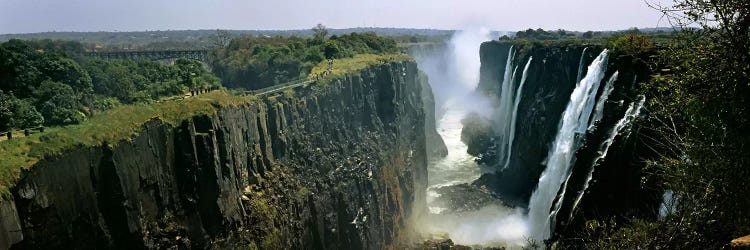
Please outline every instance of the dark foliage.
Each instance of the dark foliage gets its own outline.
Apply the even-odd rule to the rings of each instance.
[[[308,75],[313,67],[327,58],[344,58],[359,54],[371,53],[376,54],[398,52],[395,40],[378,36],[373,33],[354,33],[326,38],[327,32],[323,26],[316,27],[316,36],[309,38],[285,37],[262,37],[248,36],[232,39],[226,47],[217,49],[213,54],[212,66],[214,72],[222,79],[224,86],[257,89],[297,79]]]
[[[78,42],[45,40],[33,41],[11,40],[0,45],[0,95],[3,99],[0,103],[0,130],[4,131],[13,128],[26,128],[41,125],[59,125],[79,123],[95,112],[112,107],[120,103],[148,102],[166,96],[183,95],[188,89],[195,90],[216,87],[219,81],[200,62],[186,59],[178,59],[175,66],[146,61],[116,60],[110,61],[82,58],[83,46]]]

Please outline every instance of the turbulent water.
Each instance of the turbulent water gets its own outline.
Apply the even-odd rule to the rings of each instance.
[[[615,72],[610,78],[607,82],[603,91],[595,107],[594,111],[594,115],[592,118],[590,125],[588,129],[592,131],[599,121],[603,118],[604,112],[604,106],[607,101],[609,96],[614,89],[614,83],[617,79],[619,75],[619,72]]]
[[[467,153],[467,147],[460,139],[462,127],[461,120],[467,114],[457,105],[449,105],[444,115],[438,122],[438,132],[443,138],[448,149],[448,154],[445,158],[431,163],[428,168],[428,177],[427,204],[430,214],[421,223],[422,231],[434,235],[446,234],[451,240],[458,244],[509,247],[522,245],[527,231],[525,219],[520,210],[506,207],[500,201],[489,198],[479,207],[471,207],[464,211],[455,211],[443,204],[463,203],[464,195],[478,195],[474,193],[440,193],[441,188],[450,188],[457,185],[470,183],[479,178],[482,173],[490,170],[476,165],[475,158]]]
[[[587,178],[584,183],[584,186],[577,196],[572,206],[569,218],[572,218],[572,214],[582,198],[584,193],[588,189],[590,181],[592,180],[595,168],[599,161],[606,157],[610,147],[614,141],[615,137],[618,135],[622,135],[623,137],[627,137],[629,133],[623,133],[625,129],[628,129],[633,120],[639,116],[645,100],[644,96],[640,96],[638,101],[631,103],[625,113],[624,117],[617,122],[614,127],[610,129],[608,136],[604,141],[599,144],[599,150],[598,148],[599,155],[594,158],[588,173]],[[602,95],[600,103],[604,103],[611,91],[611,85],[614,79],[616,79],[617,73],[611,78],[608,82]],[[595,122],[599,120],[591,120]]]
[[[465,112],[457,107],[449,108],[438,122],[437,129],[444,141],[448,150],[448,155],[444,158],[438,161],[433,162],[428,168],[428,207],[431,213],[440,213],[447,209],[431,204],[434,200],[440,196],[435,190],[439,188],[465,183],[469,183],[480,177],[481,173],[479,166],[474,162],[475,158],[467,153],[468,147],[460,139],[462,128],[461,120],[465,116]]]
[[[492,116],[490,101],[473,93],[479,81],[479,44],[490,39],[484,30],[469,30],[456,33],[444,51],[429,56],[419,53],[415,56],[421,69],[427,74],[435,94],[438,107],[437,129],[448,149],[448,155],[441,159],[431,162],[428,167],[427,207],[429,212],[418,224],[419,230],[428,235],[443,237],[448,237],[457,244],[508,247],[523,245],[526,233],[525,219],[521,210],[504,206],[498,199],[472,186],[468,185],[490,170],[477,164],[474,157],[467,153],[468,147],[461,140],[462,125],[461,120],[468,114],[474,112],[486,117]],[[519,105],[511,100],[507,106],[510,114],[512,107]],[[511,85],[512,92],[517,92]]]
[[[498,142],[498,163],[504,163],[508,152],[510,150],[505,142],[509,140],[510,136],[510,123],[513,111],[512,111],[514,99],[514,91],[513,89],[514,79],[516,75],[517,67],[513,70],[510,69],[514,68],[512,64],[515,54],[512,45],[509,50],[504,73],[504,79],[501,86],[501,93],[498,105],[494,112],[496,118],[493,123],[493,127],[497,137]]]
[[[551,233],[551,227],[554,223],[555,215],[559,209],[559,204],[553,209],[553,204],[559,191],[563,190],[560,198],[564,197],[565,181],[570,176],[570,168],[574,160],[575,152],[580,146],[581,138],[589,126],[589,119],[594,107],[594,102],[599,85],[603,78],[606,70],[608,51],[604,50],[589,66],[586,76],[578,82],[563,113],[558,133],[551,147],[547,162],[547,166],[539,179],[537,186],[530,199],[528,216],[531,238],[540,241],[548,239]]]
[[[571,214],[579,203],[593,176],[595,166],[605,157],[617,135],[625,136],[633,120],[639,116],[643,103],[643,98],[630,104],[623,117],[612,127],[597,128],[604,116],[609,97],[614,90],[619,73],[615,72],[599,91],[607,70],[608,50],[604,49],[584,71],[584,64],[588,49],[583,50],[579,64],[576,84],[559,122],[557,133],[545,161],[546,166],[532,195],[527,209],[508,208],[498,198],[479,188],[469,185],[485,173],[498,170],[496,166],[484,167],[477,164],[474,157],[468,154],[466,145],[461,141],[462,125],[461,120],[474,111],[492,121],[498,158],[497,166],[501,169],[508,168],[514,155],[512,151],[516,131],[519,106],[523,97],[523,90],[533,58],[529,57],[525,65],[514,65],[516,54],[514,48],[510,47],[505,67],[502,71],[504,79],[500,84],[500,95],[494,104],[473,93],[478,82],[479,70],[478,46],[485,37],[481,32],[463,32],[456,33],[444,51],[432,56],[416,56],[421,69],[427,73],[431,86],[435,92],[439,112],[437,128],[447,147],[448,153],[446,157],[432,162],[428,165],[427,215],[418,223],[422,232],[429,235],[439,235],[450,238],[457,244],[506,247],[511,248],[523,246],[529,238],[539,243],[550,238],[557,214],[561,209],[568,181],[571,177],[576,151],[583,146],[586,134],[599,129],[607,129],[603,140],[597,143],[598,154],[593,159],[583,183],[583,190],[574,194]],[[521,72],[518,66],[524,66]]]
[[[505,161],[502,168],[506,168],[509,166],[510,160],[512,156],[512,147],[515,136],[516,129],[517,123],[516,125],[517,120],[518,110],[519,105],[522,98],[522,93],[523,87],[526,81],[529,68],[534,57],[530,57],[523,71],[521,81],[516,91],[514,98],[514,104],[510,121],[510,126],[507,145],[506,146],[506,154]]]

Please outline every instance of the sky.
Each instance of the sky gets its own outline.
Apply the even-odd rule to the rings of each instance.
[[[468,27],[483,27],[500,31],[514,31],[530,28],[581,30],[617,30],[632,27],[666,27],[668,22],[660,19],[661,13],[648,7],[644,1],[663,2],[672,0],[320,0],[316,1],[310,0],[0,0],[0,34],[13,33],[28,33],[50,31],[126,31],[204,29],[241,29],[245,30],[294,29],[308,29],[319,22],[331,28],[370,27],[426,28],[443,29],[460,29]]]

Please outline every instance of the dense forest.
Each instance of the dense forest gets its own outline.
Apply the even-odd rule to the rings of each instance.
[[[314,28],[318,31],[315,36],[306,38],[294,37],[264,37],[246,36],[233,39],[224,47],[215,50],[212,55],[212,63],[213,71],[221,78],[225,86],[255,89],[266,87],[276,84],[306,77],[314,66],[327,59],[333,59],[351,57],[356,54],[372,54],[393,53],[399,51],[395,40],[378,36],[374,33],[354,33],[343,35],[334,35],[328,36],[328,31],[322,26]]]
[[[81,57],[82,47],[81,43],[66,41],[33,41],[11,40],[0,45],[0,132],[12,128],[24,129],[44,125],[60,125],[80,123],[97,112],[108,109],[123,103],[150,102],[166,96],[182,95],[189,90],[203,89],[218,86],[219,80],[198,61],[186,59],[178,59],[174,65],[166,65],[155,62],[145,61],[117,60],[110,61]]]
[[[84,53],[88,51],[85,44],[75,41],[42,39],[38,40],[11,40],[0,44],[0,124],[0,130],[32,128],[42,125],[60,125],[80,123],[96,113],[121,104],[152,102],[164,97],[183,95],[192,91],[218,88],[224,86],[235,88],[257,89],[307,77],[313,67],[324,60],[351,57],[357,54],[376,54],[399,52],[396,40],[378,36],[374,32],[330,35],[324,26],[320,25],[314,29],[315,36],[305,38],[295,37],[260,37],[251,35],[235,37],[226,32],[215,32],[213,40],[217,47],[211,50],[209,65],[191,59],[178,59],[172,65],[146,60],[105,60],[86,57]]]
[[[0,34],[0,43],[13,39],[32,40],[43,40],[47,39],[56,40],[78,41],[83,44],[83,48],[93,51],[153,50],[205,49],[212,49],[224,46],[221,42],[222,38],[253,37],[265,38],[278,37],[296,37],[307,38],[316,36],[316,31],[309,29],[302,29],[298,30],[179,30],[112,32],[47,32],[23,34]],[[326,28],[328,34],[339,36],[354,33],[374,33],[380,36],[391,37],[400,42],[436,41],[436,37],[442,39],[449,38],[454,31],[450,30],[393,28],[352,28],[336,29]]]

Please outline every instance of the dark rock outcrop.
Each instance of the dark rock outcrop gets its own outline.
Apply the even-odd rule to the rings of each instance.
[[[217,109],[216,115],[194,117],[175,127],[155,119],[143,125],[141,133],[127,141],[102,143],[100,147],[83,147],[40,161],[12,188],[13,200],[0,202],[2,217],[0,239],[18,249],[81,249],[98,248],[135,249],[176,247],[180,248],[321,249],[379,249],[395,247],[404,242],[409,233],[406,227],[414,205],[424,203],[427,158],[425,133],[424,90],[415,63],[408,61],[374,66],[326,84],[288,90],[245,105]],[[17,215],[18,220],[6,220],[6,215]]]
[[[461,141],[468,146],[467,153],[476,157],[478,162],[484,164],[491,164],[497,161],[496,151],[493,150],[495,145],[493,128],[490,120],[475,113],[471,113],[464,117],[461,121],[463,128],[461,132]]]
[[[437,120],[436,113],[436,104],[434,95],[431,87],[428,81],[427,75],[420,71],[420,81],[422,89],[422,93],[425,115],[425,126],[426,140],[429,159],[439,159],[444,157],[448,154],[448,150],[442,138],[438,133],[436,129],[436,124]]]

